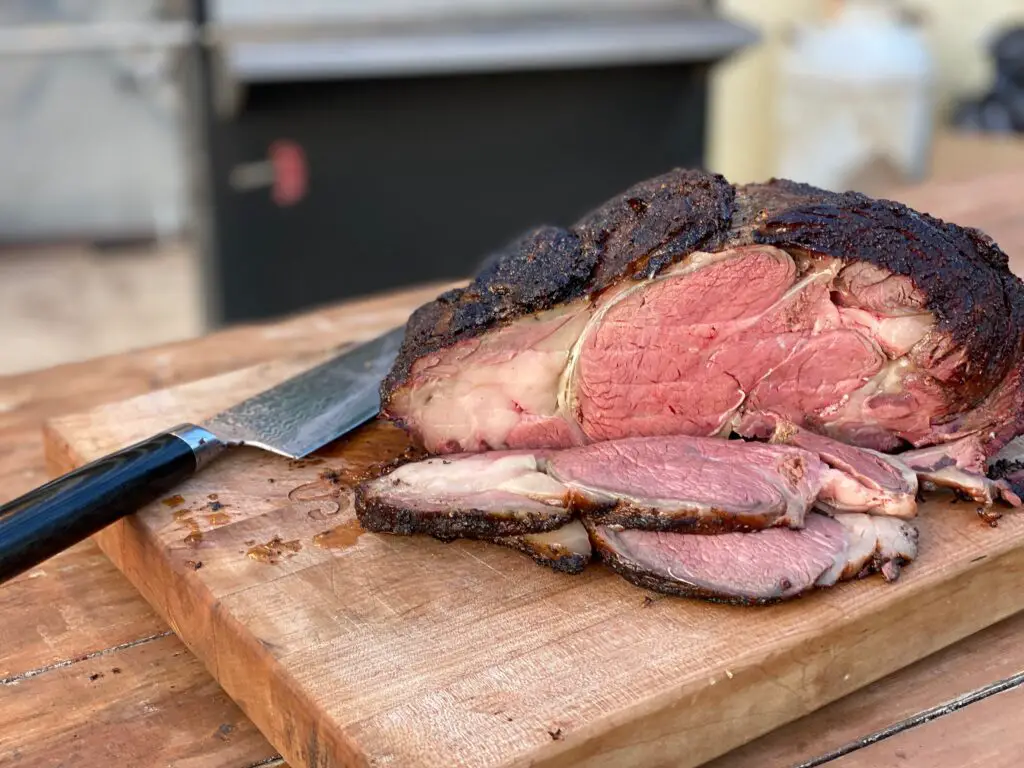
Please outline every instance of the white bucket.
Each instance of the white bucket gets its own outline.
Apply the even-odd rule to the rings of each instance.
[[[899,21],[890,3],[873,0],[847,1],[834,21],[823,25],[800,27],[783,55],[777,109],[780,147],[777,175],[834,190],[859,189],[870,192],[884,186],[917,181],[926,174],[933,130],[933,62],[919,29]]]

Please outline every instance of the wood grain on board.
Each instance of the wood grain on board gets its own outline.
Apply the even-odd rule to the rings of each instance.
[[[159,502],[100,534],[100,545],[288,760],[296,766],[389,763],[412,766],[613,765],[698,765],[1024,608],[1024,517],[1005,516],[997,529],[981,523],[971,505],[930,502],[921,509],[922,556],[895,585],[874,578],[766,609],[739,608],[678,599],[645,600],[648,594],[595,565],[582,576],[556,575],[517,553],[482,543],[361,534],[354,525],[348,481],[370,464],[396,457],[406,447],[402,434],[376,423],[333,445],[312,462],[293,462],[249,449],[235,451],[180,488],[181,504]],[[152,433],[180,417],[200,419],[295,372],[295,364],[271,363],[51,421],[47,443],[55,469],[67,469]],[[333,529],[338,547],[316,545]]]

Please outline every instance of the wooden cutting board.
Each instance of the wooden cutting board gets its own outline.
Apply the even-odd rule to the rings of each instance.
[[[1010,512],[990,528],[967,503],[929,502],[921,509],[921,558],[893,585],[874,577],[771,608],[741,608],[659,596],[634,587],[596,563],[579,576],[557,574],[508,549],[466,541],[444,544],[425,537],[398,537],[361,532],[354,518],[349,485],[364,466],[399,454],[407,447],[402,433],[376,423],[299,463],[245,448],[229,454],[167,498],[99,534],[98,543],[294,767],[307,766],[696,766],[1024,608],[1024,518]],[[54,471],[65,471],[182,420],[200,419],[317,361],[308,359],[250,368],[55,420],[46,427],[48,459]]]

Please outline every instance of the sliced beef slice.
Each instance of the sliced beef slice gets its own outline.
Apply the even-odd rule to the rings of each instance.
[[[811,452],[820,458],[829,468],[824,475],[818,505],[822,509],[833,512],[861,512],[909,519],[917,514],[918,477],[900,458],[850,445],[798,427],[771,414],[752,414],[743,418],[735,428],[743,436],[768,440],[772,443],[796,446]]]
[[[383,476],[360,485],[356,492],[356,512],[362,526],[368,530],[401,534],[425,533],[447,541],[456,538],[480,538],[489,539],[550,531],[568,523],[573,516],[568,507],[569,492],[565,486],[542,471],[543,453],[523,452],[489,452],[423,460],[403,465]]]
[[[574,512],[582,511],[604,522],[651,529],[711,533],[782,526],[799,527],[818,496],[826,468],[813,454],[798,448],[709,438],[657,437],[604,442],[562,451],[497,451],[436,457],[405,465],[357,488],[356,511],[368,530],[405,534],[426,533],[445,539],[460,537],[491,538],[544,532],[564,525]]]
[[[771,411],[803,428],[862,447],[889,452],[977,436],[989,457],[1024,428],[1024,284],[1008,270],[1006,255],[983,233],[943,222],[895,203],[852,193],[838,194],[785,180],[733,188],[722,176],[676,169],[630,188],[569,228],[544,227],[527,234],[496,255],[467,288],[446,293],[413,313],[399,358],[382,387],[382,415],[399,421],[432,453],[519,448],[565,448],[608,439],[657,435],[723,436],[730,421],[749,413]]]
[[[838,581],[864,577],[875,572],[881,572],[885,580],[892,581],[898,578],[901,568],[916,559],[919,535],[918,530],[913,524],[897,519],[857,513],[834,514],[832,518],[846,529],[847,547],[841,570],[837,568],[822,575],[817,582],[817,586],[830,586]]]
[[[1009,443],[994,457],[989,462],[987,474],[996,484],[1002,497],[1013,506],[1021,506],[1024,499],[1024,438],[1016,438]]]
[[[653,437],[620,439],[551,453],[547,461],[547,472],[571,491],[573,506],[604,523],[637,528],[705,533],[761,529],[774,526],[801,527],[805,515],[819,494],[826,469],[813,453],[794,448],[709,438]]]
[[[494,539],[495,543],[510,547],[529,555],[537,562],[550,567],[557,571],[574,574],[582,572],[591,559],[592,550],[587,530],[579,520],[574,520],[561,527],[548,532],[509,537],[501,537]]]
[[[569,490],[537,468],[543,464],[543,453],[515,452],[494,452],[428,459],[404,465],[381,477],[361,484],[356,490],[356,512],[362,526],[367,530],[405,535],[428,534],[444,541],[465,538],[491,541],[527,554],[537,562],[566,573],[580,573],[591,559],[591,548],[586,530],[568,509]]]
[[[766,604],[792,598],[819,586],[831,586],[839,580],[858,577],[879,569],[889,578],[896,578],[900,566],[916,558],[916,529],[903,521],[858,514],[837,515],[835,519],[818,513],[808,515],[804,530],[775,528],[752,533],[730,533],[708,536],[626,529],[590,523],[591,538],[598,552],[611,568],[636,585],[668,594],[743,604]]]
[[[899,455],[900,460],[916,472],[924,488],[944,488],[952,490],[962,496],[982,504],[991,505],[995,499],[1002,499],[1014,506],[1020,506],[1020,497],[1013,490],[1009,481],[1001,476],[990,478],[987,474],[987,460],[982,446],[976,437],[971,436],[952,442],[904,452]]]

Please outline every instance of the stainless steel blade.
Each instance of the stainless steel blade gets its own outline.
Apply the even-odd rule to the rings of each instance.
[[[344,351],[334,358],[226,410],[200,425],[228,445],[251,445],[293,458],[301,458],[374,418],[380,409],[379,386],[394,362],[404,336],[404,325],[370,341]]]

